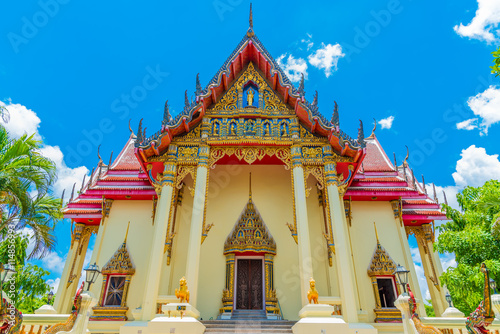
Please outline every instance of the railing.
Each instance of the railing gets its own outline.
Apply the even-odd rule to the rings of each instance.
[[[175,297],[175,295],[159,295],[157,299],[156,310],[156,314],[163,314],[162,310],[162,306],[167,304],[170,303],[176,303],[179,301],[178,298]]]
[[[324,297],[320,296],[317,301],[321,304],[328,304],[334,307],[335,310],[334,311],[333,315],[341,316],[342,314],[342,302],[340,297]]]
[[[468,334],[465,324],[467,318],[456,318],[434,317],[424,317],[420,319],[425,326],[433,326],[437,328],[444,334]],[[495,320],[493,323],[487,327],[491,334],[500,334],[500,320]]]
[[[68,314],[23,314],[23,322],[22,322],[20,334],[43,334],[47,328],[58,323],[63,323],[67,320],[70,315]]]

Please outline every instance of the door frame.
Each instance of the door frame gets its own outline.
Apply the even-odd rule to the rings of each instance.
[[[235,258],[235,266],[234,285],[233,306],[234,304],[233,310],[237,310],[236,305],[237,307],[237,291],[238,287],[237,283],[238,271],[238,264],[239,260],[247,259],[254,260],[261,260],[262,268],[262,310],[266,310],[266,300],[265,291],[266,287],[265,276],[265,257],[262,255],[257,255],[253,256],[249,255],[240,256],[236,255]]]

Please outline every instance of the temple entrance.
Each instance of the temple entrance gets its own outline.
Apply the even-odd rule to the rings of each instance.
[[[236,309],[254,310],[263,310],[263,274],[262,267],[263,269],[262,259],[237,259],[237,278]]]

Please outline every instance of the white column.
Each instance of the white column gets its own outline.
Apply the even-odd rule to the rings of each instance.
[[[296,221],[297,225],[299,272],[301,287],[301,295],[302,305],[304,306],[308,304],[307,293],[310,287],[309,281],[313,274],[312,259],[309,232],[308,216],[307,213],[305,188],[304,171],[300,161],[301,155],[301,148],[298,146],[292,146],[291,150],[293,162],[293,182],[295,201]]]
[[[73,302],[78,286],[91,234],[94,229],[93,227],[88,227],[82,223],[77,223],[73,232],[74,234],[74,243],[70,250],[60,282],[55,301],[54,306],[57,312],[63,314],[70,313]]]
[[[187,255],[186,273],[186,277],[188,288],[190,291],[190,304],[196,308],[198,287],[201,245],[201,241],[203,229],[204,209],[205,207],[207,184],[209,147],[204,145],[199,147],[199,161],[196,174],[195,190],[192,213],[189,239]]]
[[[418,281],[418,277],[416,273],[415,266],[411,254],[407,237],[404,225],[400,222],[399,218],[395,218],[396,228],[398,232],[398,236],[400,241],[402,252],[404,259],[404,267],[410,271],[409,283],[410,287],[413,292],[416,299],[422,301],[418,303],[418,307],[417,312],[419,315],[426,316],[425,309],[420,288]]]
[[[331,222],[334,237],[338,279],[342,302],[342,314],[346,322],[350,323],[354,323],[358,322],[358,317],[356,305],[356,293],[353,264],[352,265],[353,258],[351,255],[349,238],[347,228],[347,223],[345,217],[345,212],[343,206],[343,199],[339,191],[337,184],[338,180],[336,170],[336,166],[334,162],[325,164],[325,173]]]
[[[142,307],[142,320],[146,321],[150,320],[155,316],[161,272],[162,264],[164,257],[164,251],[163,253],[169,218],[170,208],[172,204],[172,197],[174,184],[176,173],[176,164],[168,161],[165,165],[164,175],[161,181],[162,185],[156,210],[152,243],[150,253],[148,270],[146,275],[144,297]],[[177,147],[169,147],[169,155],[175,155]]]

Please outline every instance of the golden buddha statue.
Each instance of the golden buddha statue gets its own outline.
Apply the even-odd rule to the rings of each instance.
[[[254,93],[252,88],[250,86],[247,92],[247,106],[253,106],[254,97]]]

